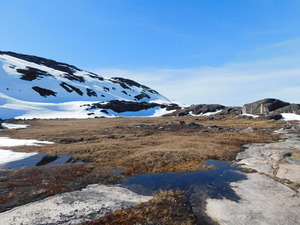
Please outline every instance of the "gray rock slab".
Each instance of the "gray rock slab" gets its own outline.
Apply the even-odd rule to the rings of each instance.
[[[283,178],[284,171],[282,171],[288,167],[284,166],[280,169],[280,168],[280,165],[285,162],[286,157],[291,154],[298,152],[300,152],[300,139],[299,135],[295,134],[289,134],[285,132],[282,136],[287,139],[276,143],[270,143],[250,144],[243,146],[246,147],[245,151],[239,153],[235,159],[240,160],[236,163],[243,168],[253,169],[260,173],[263,173],[272,176],[277,176],[279,168],[281,177],[279,178]],[[293,172],[298,173],[300,173],[300,165],[292,167],[294,171],[292,172],[286,172],[286,174],[289,174],[289,177],[295,177],[297,176],[292,176]]]
[[[230,184],[233,189],[241,199],[238,201],[231,201],[227,199],[208,199],[207,201],[206,214],[222,225],[243,225],[247,224],[256,225],[284,225],[293,225],[300,224],[300,197],[294,191],[282,184],[264,175],[255,173],[253,174],[248,174],[248,179],[233,183]]]
[[[81,191],[77,191],[61,194],[39,201],[27,204],[2,213],[0,213],[0,224],[11,225],[30,225],[37,224],[41,225],[52,224],[79,224],[84,222],[93,220],[105,215],[108,212],[112,212],[123,208],[127,208],[149,200],[152,197],[139,195],[125,188],[115,186],[97,185],[90,185]]]
[[[294,164],[280,164],[277,173],[276,177],[283,179],[287,179],[293,182],[295,182],[300,183],[300,165]]]

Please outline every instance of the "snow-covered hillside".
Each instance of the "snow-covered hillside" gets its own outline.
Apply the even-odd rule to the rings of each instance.
[[[99,116],[148,116],[157,115],[169,111],[175,107],[167,98],[161,95],[156,91],[150,88],[128,79],[116,77],[108,79],[93,73],[82,70],[70,65],[39,57],[26,55],[10,52],[4,52],[0,51],[0,118],[59,118],[83,118]],[[111,101],[118,101],[122,103],[133,102],[139,105],[146,103],[148,106],[138,110],[136,106],[135,109],[116,113],[115,111],[108,109],[103,110],[100,108],[89,106],[99,103],[106,103]],[[166,107],[171,104],[174,107]]]

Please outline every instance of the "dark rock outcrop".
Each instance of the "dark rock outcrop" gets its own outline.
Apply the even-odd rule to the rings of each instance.
[[[144,98],[146,98],[150,99],[150,96],[143,92],[143,93],[140,94],[135,96],[136,99],[140,100]]]
[[[47,155],[43,157],[42,160],[37,163],[36,166],[42,166],[52,162],[58,159],[58,156],[56,155]]]
[[[45,97],[49,96],[53,95],[51,96],[56,96],[57,93],[51,90],[43,88],[36,86],[32,87],[33,90],[37,92],[42,96]]]
[[[269,115],[264,117],[265,119],[272,120],[279,120],[283,118],[284,117],[280,114],[275,114],[273,115]]]
[[[266,99],[260,100],[252,103],[246,104],[243,107],[243,113],[246,114],[256,114],[269,115],[273,115],[283,113],[292,113],[299,114],[300,116],[300,104],[293,104],[279,100],[279,99],[268,98]]]
[[[74,75],[72,74],[77,71],[81,71],[81,70],[74,66],[63,63],[57,62],[53,60],[47,59],[40,57],[29,55],[22,54],[13,52],[5,51],[0,51],[0,54],[4,54],[21,59],[27,61],[32,62],[37,64],[46,66],[50,68],[62,71],[68,74]]]
[[[16,71],[21,74],[22,74],[21,78],[20,79],[28,81],[32,81],[45,76],[53,76],[44,71],[34,68],[30,67],[26,67],[26,69],[17,69]]]
[[[291,104],[286,106],[275,110],[274,113],[294,113],[300,115],[300,104]]]
[[[95,96],[93,97],[98,97],[97,93],[93,90],[89,88],[86,88],[87,95],[90,97]]]
[[[87,110],[95,109],[108,110],[112,110],[115,112],[120,113],[129,111],[134,112],[145,110],[152,108],[158,107],[163,108],[167,108],[165,109],[170,110],[180,108],[178,105],[174,104],[167,105],[167,104],[150,103],[146,102],[140,102],[126,101],[114,100],[107,103],[95,103],[90,106]]]
[[[83,94],[83,93],[80,89],[68,84],[64,82],[63,82],[59,85],[62,87],[68,92],[70,93],[74,91],[78,94],[82,96]]]
[[[215,113],[219,115],[236,114],[238,114],[237,115],[241,113],[241,107],[229,107],[217,104],[200,104],[198,105],[193,105],[184,109],[177,113],[177,116],[186,116],[191,114],[194,115],[200,115],[208,113]]]
[[[124,88],[131,89],[129,88],[133,86],[141,88],[150,92],[151,93],[155,94],[159,94],[158,92],[144,85],[142,85],[132,80],[119,77],[112,77],[111,81],[117,83],[118,83]]]

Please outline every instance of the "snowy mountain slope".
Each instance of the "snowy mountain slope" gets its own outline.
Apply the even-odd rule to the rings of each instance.
[[[103,103],[113,101],[118,101],[133,102],[140,106],[140,103],[158,103],[163,104],[161,108],[160,104],[152,107],[146,107],[149,113],[142,112],[142,116],[150,116],[158,110],[164,108],[172,102],[154,90],[129,79],[114,77],[116,78],[105,78],[96,74],[82,70],[70,65],[39,57],[9,52],[0,51],[0,118],[9,118],[13,117],[24,118],[44,118],[48,116],[50,118],[82,118],[100,116],[115,116],[118,114],[113,111],[106,110],[105,113],[98,109],[88,109],[88,105],[95,103]],[[139,116],[139,110],[135,109],[134,116]],[[121,112],[126,115],[126,112]]]

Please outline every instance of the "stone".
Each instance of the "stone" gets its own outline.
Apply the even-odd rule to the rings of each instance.
[[[190,123],[186,126],[197,128],[206,128],[204,126],[193,122],[191,123]]]
[[[279,178],[283,179],[287,179],[293,182],[297,182],[300,183],[300,165],[294,164],[280,164],[276,176]]]
[[[264,119],[273,120],[279,120],[283,118],[284,117],[280,114],[275,114],[273,115],[269,115],[264,117]]]
[[[286,106],[275,110],[274,113],[292,113],[300,115],[300,104],[291,104]]]
[[[64,138],[57,140],[57,143],[63,144],[67,144],[79,142],[79,141],[73,138]]]
[[[255,127],[249,127],[244,130],[253,131],[259,130]]]
[[[21,224],[26,225],[38,224],[42,225],[51,224],[79,224],[93,220],[105,215],[106,213],[115,211],[119,209],[127,208],[149,200],[153,197],[147,196],[139,195],[125,188],[115,186],[97,185],[90,185],[81,191],[77,191],[61,194],[39,201],[27,204],[2,213],[0,213],[0,224],[15,225]]]
[[[300,152],[300,137],[296,134],[286,134],[284,130],[281,132],[283,133],[282,137],[287,139],[281,142],[273,143],[267,143],[253,144],[243,145],[246,147],[245,151],[239,153],[236,158],[238,160],[237,164],[244,168],[256,170],[257,172],[266,174],[272,176],[276,176],[278,168],[280,168],[282,161],[293,154],[293,152]],[[300,166],[298,166],[298,172],[300,175]]]
[[[246,104],[243,106],[242,110],[243,114],[258,114],[269,115],[271,112],[276,110],[290,105],[290,103],[282,101],[278,99],[267,98],[267,99],[260,100],[252,103]]]

